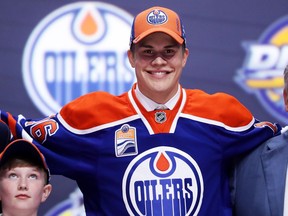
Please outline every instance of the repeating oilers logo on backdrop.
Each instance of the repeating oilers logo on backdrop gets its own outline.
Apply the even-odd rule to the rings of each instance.
[[[261,103],[268,112],[280,121],[286,124],[288,123],[288,114],[285,112],[283,98],[282,94],[284,85],[283,74],[284,69],[288,62],[288,15],[278,20],[266,29],[257,42],[244,42],[243,44],[246,51],[247,52],[245,61],[242,68],[238,70],[235,79],[238,84],[249,93],[255,94]]]
[[[124,174],[122,182],[122,192],[125,205],[129,215],[150,216],[178,215],[179,216],[197,215],[201,206],[202,202],[204,187],[202,174],[198,165],[191,156],[175,148],[162,146],[151,149],[139,155],[131,161]]]
[[[120,8],[113,5],[101,2],[80,2],[67,5],[57,9],[45,17],[34,29],[29,38],[24,50],[22,69],[25,86],[31,99],[40,111],[45,115],[58,112],[61,107],[68,102],[80,96],[89,92],[100,90],[106,91],[116,95],[120,94],[130,89],[135,80],[135,76],[127,57],[126,52],[129,48],[129,42],[131,27],[133,16]]]

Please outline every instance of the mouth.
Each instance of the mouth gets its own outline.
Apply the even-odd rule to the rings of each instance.
[[[20,194],[16,196],[16,198],[21,199],[25,199],[30,198],[28,195],[24,194]]]
[[[148,71],[148,73],[156,77],[162,77],[171,73],[172,72],[164,71]]]

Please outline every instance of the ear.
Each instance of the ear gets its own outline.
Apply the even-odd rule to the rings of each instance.
[[[2,185],[4,184],[1,184],[0,189],[0,210],[1,208],[1,207],[2,195],[3,197],[2,192],[2,188],[3,186]],[[2,183],[2,181],[0,182]],[[1,216],[1,212],[0,215]]]
[[[288,93],[285,87],[284,87],[283,91],[283,95],[284,103],[285,111],[288,112]]]
[[[185,48],[185,50],[183,54],[182,67],[185,67],[189,54],[189,52],[188,48]]]
[[[135,68],[134,56],[131,50],[129,50],[128,49],[127,54],[131,67],[134,68]]]
[[[52,185],[50,184],[48,184],[44,186],[43,191],[41,202],[45,202],[46,200],[49,196],[52,190]]]

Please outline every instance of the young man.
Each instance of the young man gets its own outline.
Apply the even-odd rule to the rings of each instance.
[[[40,143],[39,147],[46,157],[52,173],[63,175],[76,181],[84,197],[84,204],[87,216],[98,215],[145,215],[149,216],[176,215],[231,215],[228,172],[230,161],[233,157],[246,152],[278,133],[278,126],[270,123],[258,123],[248,110],[233,97],[222,93],[210,95],[200,90],[183,89],[179,83],[180,76],[188,58],[189,52],[186,46],[184,27],[178,14],[169,9],[157,6],[148,9],[135,16],[132,28],[130,49],[127,54],[131,65],[135,70],[137,81],[130,91],[118,96],[103,92],[94,92],[83,96],[67,104],[55,115],[39,120],[26,119],[22,116],[16,118],[2,111],[1,116],[10,126],[14,135],[25,134],[22,129]]]
[[[288,215],[288,174],[287,170],[288,162],[288,127],[282,129],[282,135],[270,139],[251,152],[251,153],[243,158],[239,163],[235,170],[234,189],[232,193],[235,201],[235,215],[240,216],[256,216],[254,215],[269,216]],[[288,65],[284,71],[284,78],[285,86],[283,92],[284,100],[286,111],[288,111]]]
[[[21,216],[37,216],[38,209],[41,203],[47,199],[53,187],[49,183],[50,174],[43,155],[40,152],[35,145],[23,139],[12,141],[4,150],[0,156],[0,198],[2,205],[2,216],[10,216],[14,215]]]

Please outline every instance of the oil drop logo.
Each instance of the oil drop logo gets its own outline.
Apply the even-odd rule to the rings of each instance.
[[[79,2],[66,5],[53,11],[40,21],[31,34],[25,47],[22,62],[22,72],[25,86],[30,97],[37,108],[45,115],[49,115],[58,111],[63,105],[80,96],[89,92],[101,90],[117,95],[129,90],[135,81],[135,76],[127,57],[126,52],[129,48],[129,40],[133,16],[120,8],[113,5],[101,2]]]
[[[204,187],[203,184],[203,177],[200,168],[194,159],[189,155],[175,148],[161,146],[149,150],[139,155],[131,161],[125,172],[122,182],[122,193],[124,202],[129,215],[152,216],[160,216],[171,215],[186,216],[197,215],[200,209],[202,203]]]

